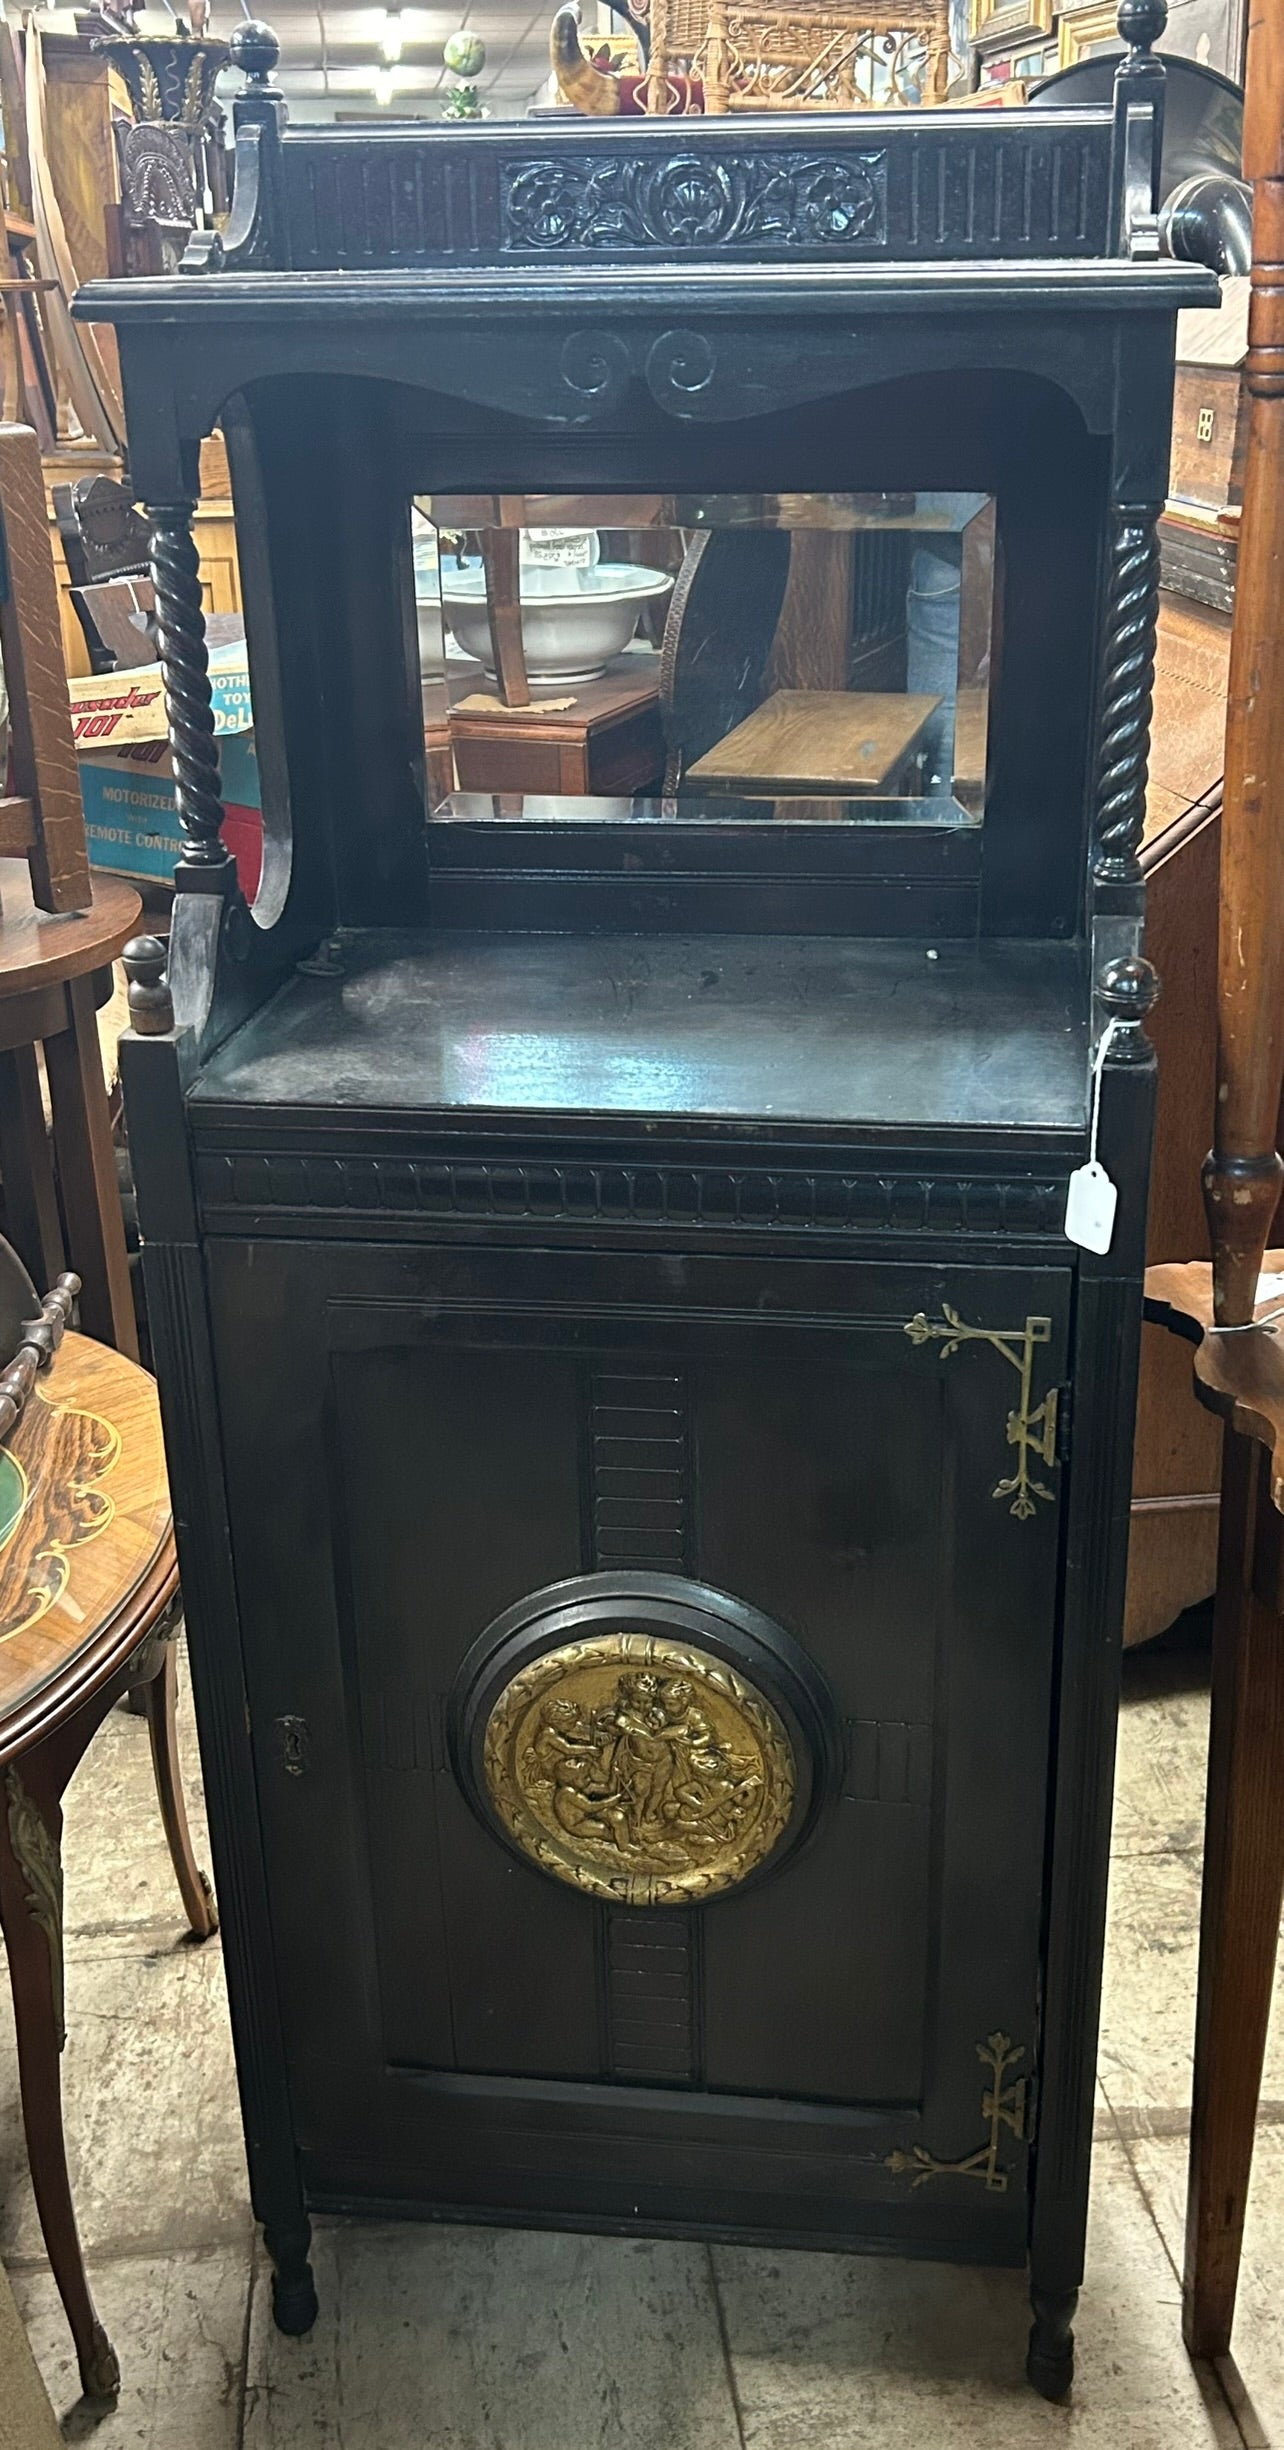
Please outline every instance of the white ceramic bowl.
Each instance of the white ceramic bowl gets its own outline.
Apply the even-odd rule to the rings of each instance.
[[[416,597],[419,664],[421,677],[440,674],[444,671],[445,651],[442,608],[439,596],[435,593]]]
[[[643,603],[667,597],[674,585],[671,575],[628,564],[600,564],[593,568],[575,570],[523,567],[520,574],[523,646],[530,679],[580,682],[597,676],[631,642]],[[484,573],[479,567],[443,573],[442,600],[446,619],[459,646],[493,673]]]

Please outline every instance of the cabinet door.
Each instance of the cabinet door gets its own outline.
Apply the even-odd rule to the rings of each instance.
[[[1019,2253],[1034,2055],[1061,1481],[1056,1418],[1067,1347],[1068,1270],[939,1271],[836,1261],[221,1243],[209,1255],[249,1690],[300,2143],[319,2200],[369,2197],[778,2234],[888,2238]],[[800,1838],[753,1879],[700,1902],[621,1904],[548,1875],[477,1808],[458,1750],[460,1673],[487,1628],[547,1585],[626,1571],[727,1593],[805,1656],[824,1720],[815,1809]]]

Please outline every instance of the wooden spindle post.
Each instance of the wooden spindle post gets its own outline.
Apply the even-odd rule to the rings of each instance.
[[[1268,1330],[1234,1333],[1254,1316],[1261,1266],[1284,1175],[1275,1140],[1284,1058],[1284,0],[1252,0],[1244,136],[1244,168],[1254,190],[1252,293],[1245,379],[1249,408],[1242,533],[1231,651],[1221,856],[1218,1085],[1213,1147],[1202,1178],[1213,1252],[1211,1337],[1198,1367],[1207,1384],[1229,1371],[1244,1399],[1228,1417],[1224,1453],[1183,2304],[1183,2333],[1193,2356],[1225,2355],[1231,2336],[1284,1888],[1284,1523],[1272,1495],[1271,1446],[1278,1417],[1278,1346]]]
[[[1213,1149],[1204,1169],[1204,1191],[1213,1251],[1215,1318],[1223,1326],[1252,1319],[1258,1274],[1284,1176],[1275,1138],[1284,1062],[1284,0],[1252,0],[1244,129],[1244,165],[1254,196],[1249,347],[1243,376],[1249,400],[1241,542],[1231,649],[1221,861],[1218,1096]]]

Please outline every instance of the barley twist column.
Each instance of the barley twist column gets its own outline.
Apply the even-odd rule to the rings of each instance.
[[[177,807],[184,840],[175,876],[178,888],[226,892],[235,878],[234,862],[222,838],[223,811],[197,553],[192,533],[193,501],[151,507],[151,556],[160,661],[163,672]]]
[[[1140,881],[1139,853],[1143,832],[1153,689],[1159,574],[1158,522],[1160,504],[1121,507],[1116,513],[1112,541],[1100,725],[1100,740],[1093,868],[1098,883],[1136,885]]]

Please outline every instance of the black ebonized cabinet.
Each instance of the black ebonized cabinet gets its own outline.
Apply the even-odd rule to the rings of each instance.
[[[1114,107],[1095,111],[290,133],[263,29],[241,28],[235,214],[175,278],[96,286],[77,311],[119,330],[136,490],[152,512],[158,609],[184,832],[168,983],[140,956],[124,1066],[221,1897],[248,2150],[285,2328],[312,2320],[308,2208],[378,2208],[1030,2262],[1035,2384],[1064,2391],[1083,2250],[1152,1087],[1138,864],[1175,315],[1214,284],[1157,254],[1151,181],[1163,101],[1153,16],[1132,1]],[[526,505],[522,570],[568,551],[673,601],[627,671],[656,677],[669,755],[664,794],[640,805],[426,799],[423,712],[459,658],[418,666],[415,577],[435,554],[441,605],[481,587],[503,497]],[[198,442],[220,416],[230,439],[267,835],[263,889],[248,910],[225,850],[191,523]],[[1109,1021],[1099,1135],[1120,1203],[1107,1254],[1064,1239],[1066,1178],[1085,1156],[1092,1056]],[[786,769],[769,761],[820,624],[785,654],[789,587],[823,574],[838,656]],[[704,551],[741,571],[724,623],[697,624]],[[766,758],[729,799],[685,778],[711,753]],[[722,641],[716,720],[687,721]],[[944,654],[922,605],[954,603]]]

